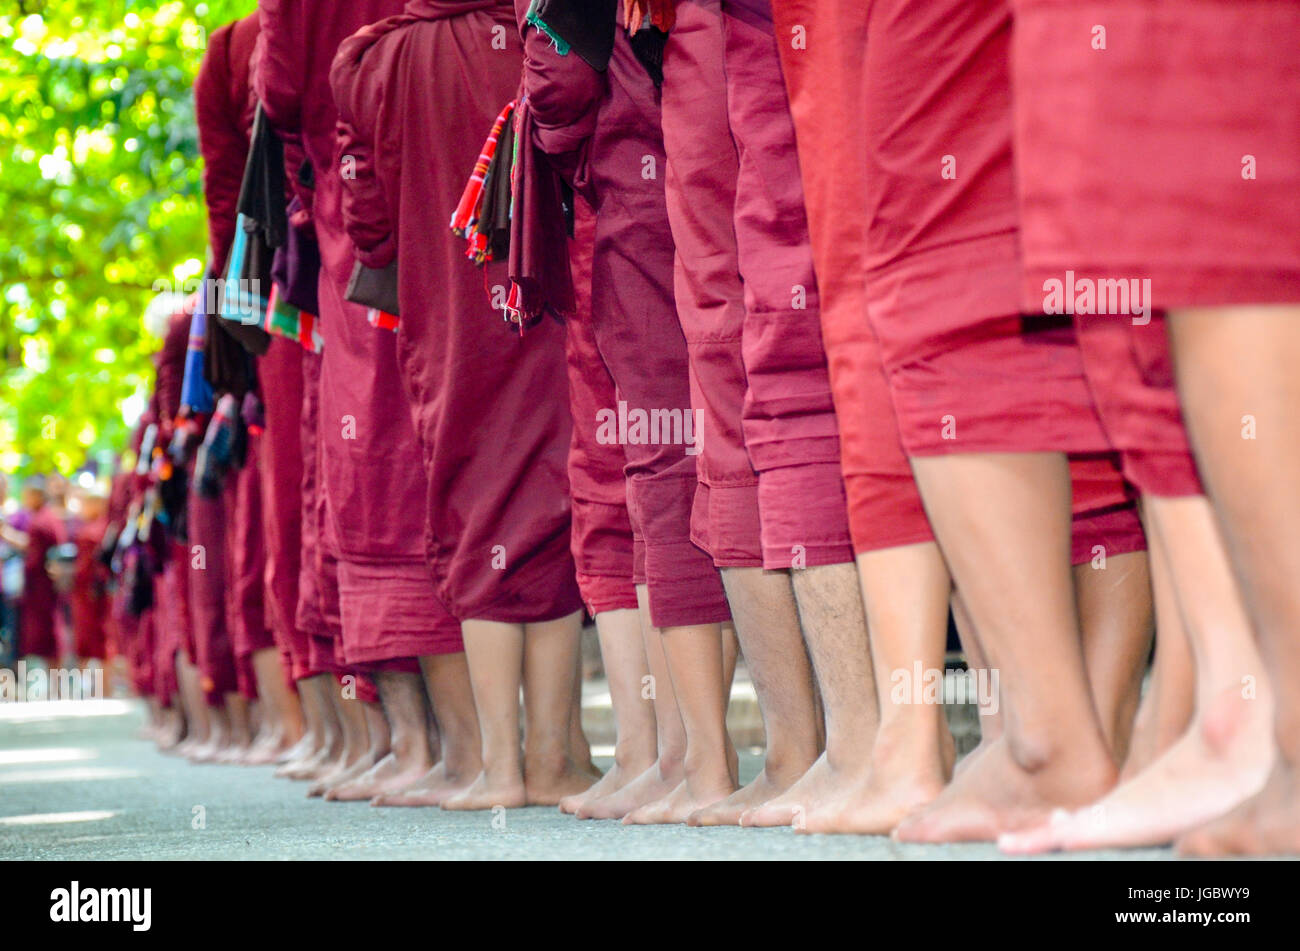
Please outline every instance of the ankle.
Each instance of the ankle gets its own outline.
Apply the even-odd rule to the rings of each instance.
[[[407,761],[420,758],[430,759],[428,736],[418,730],[410,730],[400,729],[392,732],[390,736],[387,752],[391,753],[400,760]]]
[[[816,760],[818,755],[815,749],[804,751],[793,751],[788,748],[768,749],[765,756],[763,771],[769,779],[783,781],[796,779],[804,774]]]
[[[464,744],[446,743],[443,748],[443,755],[440,762],[446,775],[452,779],[471,779],[485,770],[483,758],[476,740],[472,745]]]
[[[725,747],[702,749],[695,748],[689,749],[682,761],[682,767],[686,777],[703,779],[722,778],[731,779],[731,772]],[[662,757],[660,761],[662,768],[663,762]]]
[[[1117,772],[1113,759],[1098,730],[1086,726],[1068,733],[1045,730],[1007,730],[1005,735],[1013,762],[1027,774],[1037,774],[1052,770],[1067,771],[1076,777],[1080,786],[1086,785],[1094,777],[1113,779]]]
[[[656,759],[655,752],[653,744],[649,745],[619,742],[615,747],[614,764],[620,771],[639,773],[653,765]]]

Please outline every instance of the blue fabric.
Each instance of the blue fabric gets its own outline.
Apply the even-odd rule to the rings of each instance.
[[[206,317],[201,309],[195,311],[191,318],[190,335],[186,356],[181,398],[182,405],[189,406],[193,413],[210,413],[214,406],[214,392],[204,374],[204,358],[202,344],[206,331]]]

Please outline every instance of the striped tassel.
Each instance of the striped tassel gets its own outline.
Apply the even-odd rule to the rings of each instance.
[[[516,100],[511,100],[502,110],[498,116],[476,162],[472,173],[450,222],[450,228],[454,234],[467,240],[466,256],[476,264],[480,265],[491,259],[486,236],[477,232],[476,227],[479,221],[488,183],[488,171],[494,157],[499,139],[516,106]]]
[[[368,309],[367,314],[367,319],[371,326],[381,329],[386,329],[396,332],[400,325],[400,316],[390,314],[373,307]]]
[[[323,341],[315,328],[315,316],[292,305],[282,298],[277,285],[273,281],[262,327],[269,333],[297,341],[305,349],[317,353],[321,352]]]

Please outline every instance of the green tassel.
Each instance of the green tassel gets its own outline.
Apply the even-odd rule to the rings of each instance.
[[[535,6],[527,14],[526,21],[534,26],[550,38],[558,54],[565,57],[570,51],[570,44],[557,35],[538,15]]]

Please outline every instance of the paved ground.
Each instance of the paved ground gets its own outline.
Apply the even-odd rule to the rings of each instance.
[[[160,754],[134,736],[142,720],[141,707],[130,701],[105,700],[80,703],[0,703],[0,859],[258,859],[874,859],[879,860],[994,859],[1000,856],[992,846],[900,846],[882,838],[797,836],[790,830],[627,828],[611,822],[579,822],[550,809],[532,808],[501,813],[452,814],[433,810],[377,810],[365,804],[337,804],[305,799],[304,786],[272,778],[270,769],[193,765]],[[759,757],[745,753],[741,768],[747,779],[758,770]],[[1123,858],[1168,858],[1168,850],[1122,853]],[[1118,853],[1091,853],[1085,858],[1116,858]],[[196,812],[200,811],[207,827],[195,830]]]

